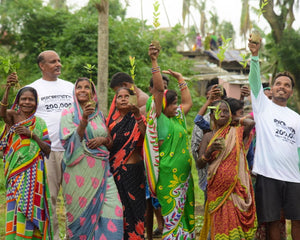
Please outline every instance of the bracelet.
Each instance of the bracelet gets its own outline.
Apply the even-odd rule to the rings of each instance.
[[[83,118],[81,120],[84,124],[88,124],[88,120],[87,120]]]
[[[179,83],[179,87],[181,91],[187,88],[188,87],[186,81],[181,81],[183,82]]]
[[[143,119],[141,117],[141,119],[137,121],[137,124],[143,123]]]
[[[0,100],[0,105],[3,106],[7,107],[9,105],[7,104],[9,103],[5,104],[1,101]]]
[[[135,120],[138,121],[142,119],[142,116],[138,117],[138,118],[134,116]]]
[[[160,67],[158,66],[156,67],[154,67],[150,70],[152,70],[152,74],[160,72]]]

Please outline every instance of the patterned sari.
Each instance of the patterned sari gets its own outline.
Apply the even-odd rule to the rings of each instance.
[[[6,125],[4,131],[0,137],[0,150],[3,150],[4,172],[6,183],[6,219],[5,240],[24,239],[53,239],[53,234],[50,223],[51,215],[50,193],[48,188],[44,155],[36,141],[23,135],[19,135],[15,133],[16,126],[24,126],[35,133],[39,138],[50,146],[51,145],[46,124],[41,118],[33,116],[35,112],[27,119],[21,122],[14,124],[10,129]],[[18,110],[19,91],[12,109]]]
[[[118,122],[116,120],[120,118],[120,113],[117,109],[115,103],[116,97],[114,97],[107,120],[107,124],[113,139],[113,146],[110,150],[110,161],[111,171],[114,177],[120,196],[123,205],[124,213],[124,239],[144,239],[144,227],[146,204],[145,181],[146,181],[145,174],[144,165],[142,161],[135,164],[127,164],[128,159],[129,159],[136,147],[142,147],[143,137],[139,129],[133,113],[129,112]]]
[[[147,115],[147,136],[144,143],[145,149],[146,164],[147,176],[152,194],[156,195],[161,205],[162,213],[164,221],[163,239],[167,240],[180,239],[195,239],[194,199],[194,187],[191,169],[192,159],[189,150],[188,134],[187,133],[185,119],[181,106],[178,107],[176,116],[172,118],[168,118],[162,114],[159,118],[165,118],[165,121],[169,121],[169,125],[168,134],[163,143],[159,148],[159,155],[157,152],[158,144],[157,121],[154,101],[153,99]],[[160,125],[158,127],[165,127]]]
[[[113,177],[109,170],[109,153],[106,147],[103,145],[95,149],[89,149],[86,144],[91,139],[97,137],[107,137],[107,130],[104,118],[98,107],[97,103],[95,113],[89,115],[88,124],[86,128],[82,142],[77,132],[77,128],[82,118],[82,110],[74,93],[74,104],[69,108],[64,110],[62,113],[60,134],[62,143],[65,149],[64,160],[64,170],[62,186],[66,210],[68,234],[70,238],[75,240],[82,239],[101,239],[120,240],[123,236],[123,216],[122,207]],[[97,96],[93,99],[97,102]]]
[[[240,239],[252,240],[256,230],[256,211],[254,199],[254,193],[250,175],[246,158],[247,150],[251,142],[251,136],[244,146],[243,136],[244,127],[240,126],[236,127],[231,127],[228,122],[223,128],[219,129],[213,137],[208,145],[208,149],[217,138],[225,139],[225,150],[220,152],[214,151],[210,159],[210,163],[208,171],[207,202],[205,208],[205,214],[204,225],[201,231],[200,240],[206,240],[210,231],[211,239],[242,240]]]

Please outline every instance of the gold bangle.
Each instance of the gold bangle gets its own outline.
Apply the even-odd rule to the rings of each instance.
[[[9,105],[7,104],[9,103],[5,104],[1,101],[0,100],[0,105],[3,106],[7,107]]]

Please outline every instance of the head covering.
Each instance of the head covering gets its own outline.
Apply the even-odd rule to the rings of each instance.
[[[94,118],[98,115],[102,115],[102,114],[99,109],[98,98],[96,92],[96,88],[93,82],[86,78],[86,79],[79,78],[75,83],[75,86],[73,92],[73,96],[75,108],[74,121],[75,123],[79,124],[81,119],[82,119],[82,115],[83,111],[79,102],[76,96],[75,91],[77,84],[82,81],[88,81],[90,82],[91,90],[93,95],[91,99],[92,100],[96,102],[94,114],[93,112],[90,116],[89,114],[88,122],[89,121]]]

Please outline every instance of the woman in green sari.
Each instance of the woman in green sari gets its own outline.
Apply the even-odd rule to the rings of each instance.
[[[170,70],[162,72],[174,76],[178,81],[179,87],[181,91],[181,104],[177,107],[177,93],[172,90],[164,90],[163,82],[157,62],[159,51],[151,44],[149,50],[149,55],[152,62],[153,84],[153,95],[151,104],[148,106],[146,138],[144,146],[145,148],[145,158],[148,182],[152,195],[157,196],[161,206],[164,222],[163,239],[195,239],[194,210],[194,189],[191,169],[192,159],[189,152],[189,146],[185,120],[185,116],[189,111],[192,106],[192,101],[188,87],[181,74]]]
[[[0,115],[6,124],[0,138],[0,150],[3,150],[4,172],[6,184],[6,213],[5,236],[5,240],[26,239],[53,239],[53,235],[50,222],[51,214],[51,210],[49,202],[50,197],[46,174],[46,168],[44,156],[47,156],[50,152],[50,143],[46,123],[40,118],[35,116],[37,105],[37,94],[36,90],[30,87],[23,87],[18,93],[11,109],[7,109],[8,105],[8,94],[11,87],[17,83],[17,75],[13,72],[8,78],[3,98],[0,104]]]

